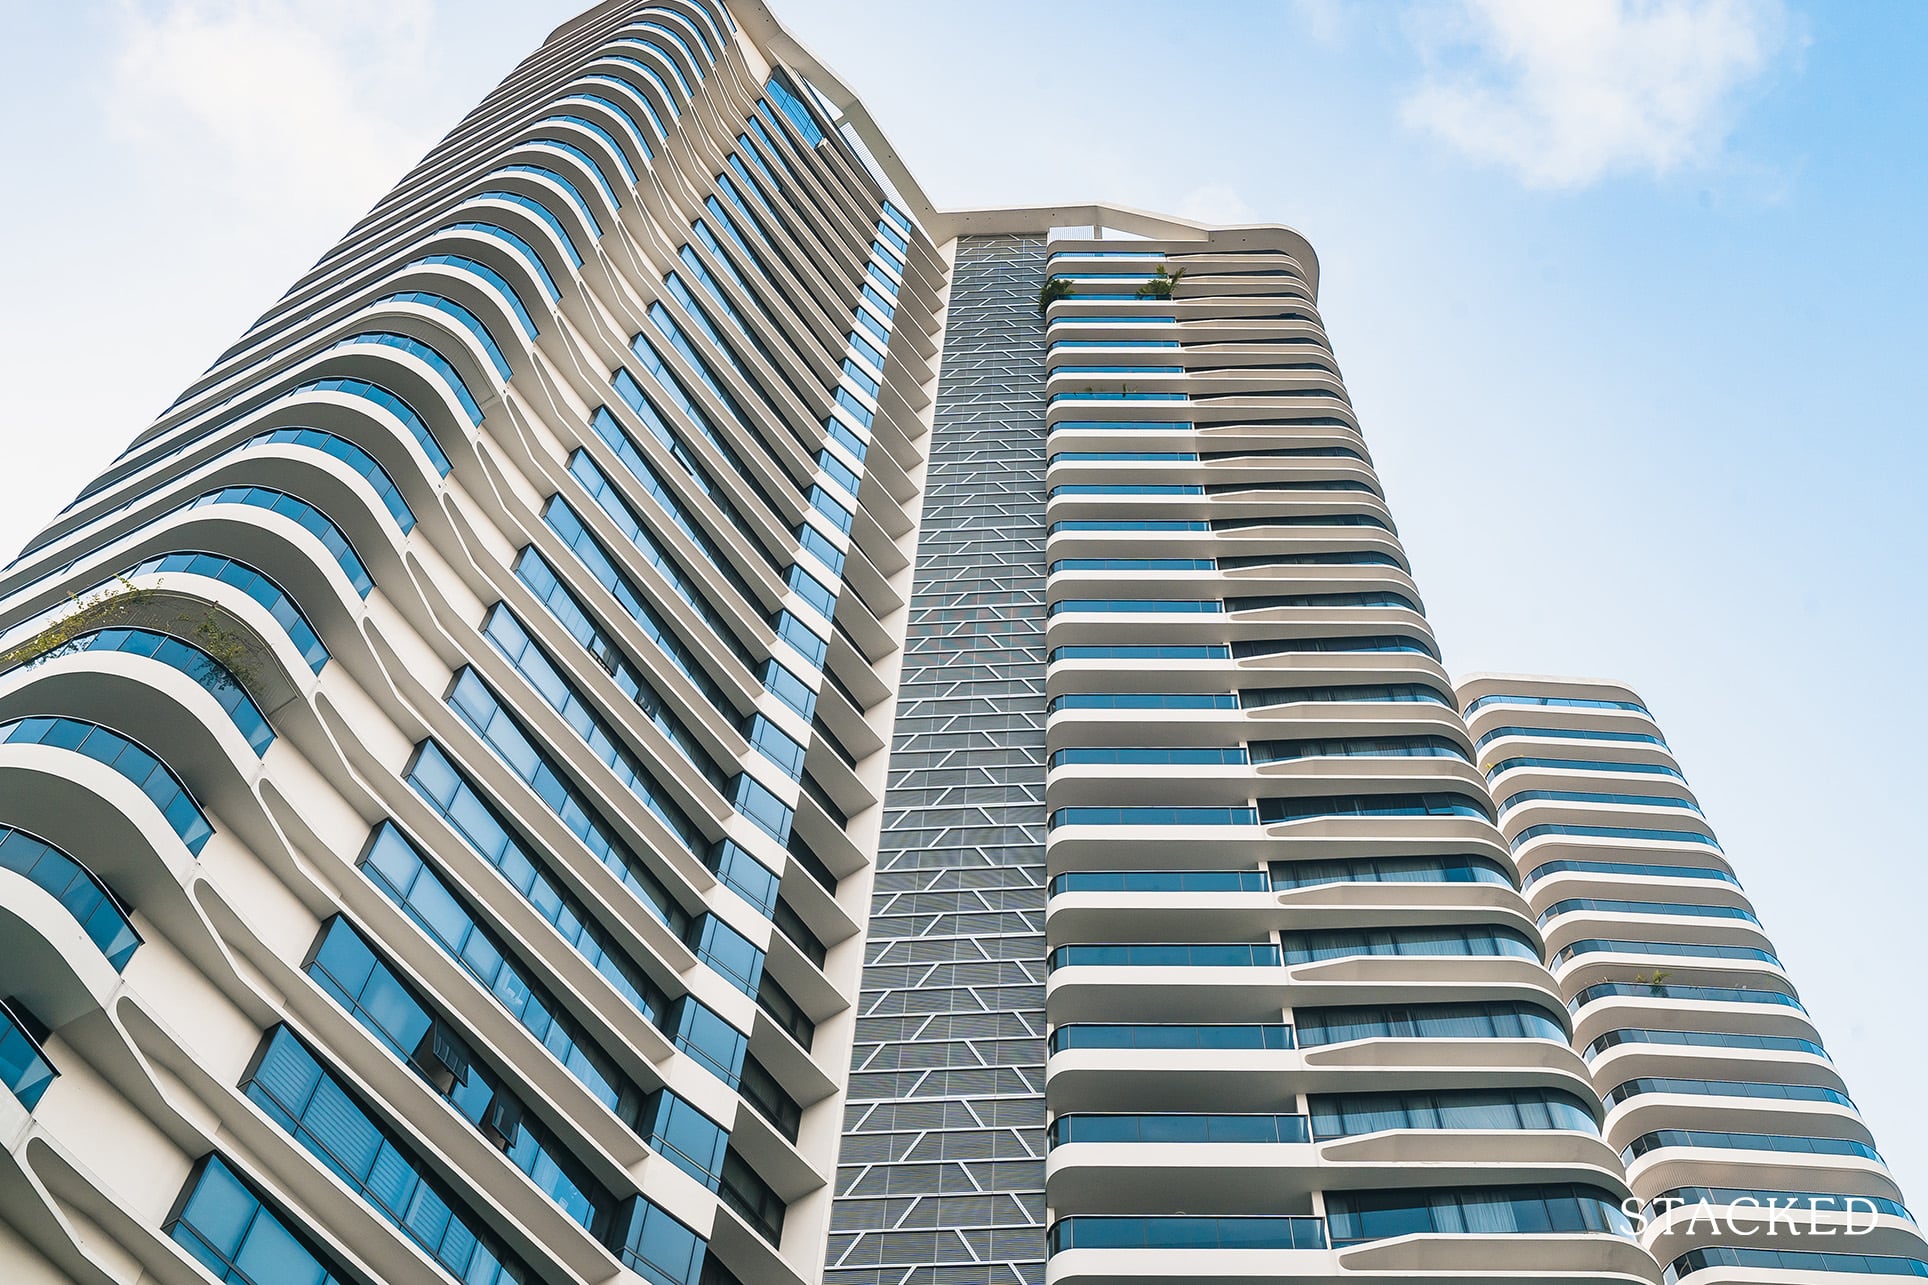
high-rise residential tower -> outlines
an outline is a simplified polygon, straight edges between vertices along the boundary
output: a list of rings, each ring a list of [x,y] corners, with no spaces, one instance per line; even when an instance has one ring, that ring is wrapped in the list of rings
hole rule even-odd
[[[0,1281],[79,1282],[977,1285],[1137,1281],[1783,1282],[1928,1274],[1928,1252],[1656,731],[1629,692],[1564,681],[1449,678],[1321,323],[1313,248],[1284,226],[1217,228],[1106,206],[940,212],[853,96],[754,0],[609,0],[561,27],[0,573]],[[1647,1214],[1673,1198],[1723,1209],[1788,1200],[1854,1239],[1746,1238]]]

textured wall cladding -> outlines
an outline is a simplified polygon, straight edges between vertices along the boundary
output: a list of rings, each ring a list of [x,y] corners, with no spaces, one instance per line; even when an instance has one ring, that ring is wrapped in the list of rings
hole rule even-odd
[[[860,1011],[826,1277],[827,1285],[1037,1285],[1044,1278],[1044,510],[1044,336],[1036,305],[1047,254],[1042,236],[962,238],[955,267]]]

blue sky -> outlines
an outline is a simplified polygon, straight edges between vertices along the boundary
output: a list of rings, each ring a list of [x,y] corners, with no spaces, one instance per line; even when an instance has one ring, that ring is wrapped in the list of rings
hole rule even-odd
[[[1101,199],[1217,220],[1284,221],[1305,230],[1322,255],[1322,309],[1452,669],[1587,673],[1631,682],[1659,717],[1905,1188],[1928,1201],[1928,1124],[1909,1107],[1928,1048],[1908,979],[1928,897],[1914,728],[1928,726],[1928,696],[1912,663],[1924,635],[1924,432],[1928,79],[1918,74],[1928,6],[1689,0],[1404,0],[1400,3],[921,0],[917,5],[771,0],[779,16],[862,94],[941,207]],[[577,3],[572,0],[77,0],[10,7],[0,72],[15,198],[0,204],[0,380],[13,465],[0,474],[0,545],[16,548],[292,281],[444,129]]]

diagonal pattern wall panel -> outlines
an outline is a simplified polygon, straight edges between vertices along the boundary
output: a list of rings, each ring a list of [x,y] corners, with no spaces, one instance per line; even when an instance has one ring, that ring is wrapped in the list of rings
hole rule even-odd
[[[959,239],[864,977],[826,1281],[836,1285],[1032,1285],[1043,1280],[1044,851],[1044,344],[1036,301],[1044,270],[1045,241],[1039,236],[986,236]]]

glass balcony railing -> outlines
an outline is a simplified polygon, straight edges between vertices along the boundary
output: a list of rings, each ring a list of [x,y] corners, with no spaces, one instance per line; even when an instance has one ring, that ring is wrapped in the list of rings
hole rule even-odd
[[[1625,939],[1586,939],[1569,944],[1554,955],[1552,963],[1556,965],[1567,963],[1582,955],[1608,953],[1633,955],[1645,958],[1709,958],[1764,963],[1778,967],[1782,964],[1771,952],[1758,948],[1697,943],[1659,942]]]
[[[1853,1109],[1854,1103],[1846,1094],[1826,1086],[1762,1082],[1656,1077],[1644,1077],[1627,1081],[1610,1090],[1602,1099],[1611,1107],[1634,1097],[1647,1094],[1676,1094],[1741,1098],[1770,1101],[1824,1102]]]
[[[1708,1210],[1725,1207],[1735,1209],[1737,1217],[1748,1219],[1749,1211],[1792,1210],[1805,1214],[1836,1212],[1859,1217],[1872,1213],[1914,1221],[1913,1216],[1900,1202],[1882,1197],[1836,1193],[1707,1187],[1686,1187],[1663,1192],[1645,1205],[1645,1215],[1650,1221],[1682,1207],[1706,1207],[1702,1209],[1690,1208],[1686,1217],[1691,1218],[1697,1213],[1703,1221],[1712,1217]]]
[[[1081,747],[1057,751],[1050,759],[1050,766],[1085,765],[1234,765],[1247,763],[1246,751],[1238,748],[1205,747],[1135,748]]]
[[[1060,1218],[1049,1230],[1050,1253],[1081,1249],[1276,1250],[1322,1250],[1328,1247],[1324,1221],[1312,1216],[1079,1216]]]
[[[0,1002],[0,1079],[28,1111],[32,1111],[58,1074],[41,1050],[39,1042],[9,1007]]]
[[[1804,1013],[1804,1008],[1796,998],[1778,991],[1728,987],[1681,985],[1670,983],[1633,983],[1609,982],[1587,987],[1578,992],[1569,1003],[1569,1010],[1576,1013],[1589,1002],[1616,997],[1628,997],[1726,1003],[1745,1003],[1784,1006]]]
[[[1175,350],[1181,346],[1177,340],[1144,340],[1106,339],[1102,340],[1057,340],[1050,343],[1048,351],[1098,349],[1146,349]]]
[[[1698,844],[1718,849],[1719,844],[1713,837],[1695,832],[1646,828],[1555,824],[1542,824],[1528,827],[1520,831],[1512,840],[1512,846],[1516,849],[1532,839],[1550,835],[1646,842],[1681,842]]]
[[[1643,1044],[1799,1053],[1830,1060],[1825,1048],[1819,1043],[1798,1037],[1759,1035],[1725,1032],[1691,1031],[1628,1028],[1607,1032],[1590,1043],[1582,1054],[1590,1060],[1614,1047]]]
[[[1481,709],[1495,705],[1602,710],[1629,711],[1647,714],[1647,710],[1639,703],[1613,700],[1513,694],[1494,694],[1478,698],[1465,707],[1463,714],[1468,716]]]
[[[1051,649],[1046,663],[1074,660],[1111,659],[1153,660],[1223,660],[1232,658],[1230,648],[1215,644],[1181,645],[1152,645],[1070,645]]]
[[[1131,325],[1167,325],[1177,323],[1177,318],[1172,315],[1141,314],[1137,315],[1087,315],[1069,314],[1052,318],[1048,327],[1126,324]],[[1136,295],[1094,295],[1081,294],[1067,297],[1067,302],[1097,299],[1138,299]]]
[[[1047,372],[1052,375],[1122,375],[1179,376],[1184,374],[1184,367],[1129,365],[1060,365]]]
[[[1083,1023],[1057,1026],[1051,1034],[1048,1050],[1052,1053],[1086,1049],[1189,1050],[1289,1050],[1295,1048],[1294,1028],[1283,1024],[1119,1024]]]
[[[1052,699],[1047,712],[1076,709],[1095,710],[1235,710],[1240,707],[1237,695],[1214,693],[1072,693]]]
[[[1049,573],[1084,571],[1149,571],[1172,572],[1209,571],[1215,568],[1215,560],[1208,558],[1075,558],[1054,560],[1047,569]]]
[[[1062,599],[1051,604],[1048,615],[1053,616],[1068,614],[1168,614],[1213,615],[1223,613],[1223,604],[1216,600],[1108,599]]]
[[[1550,862],[1535,866],[1524,878],[1524,886],[1529,887],[1542,878],[1561,872],[1591,873],[1640,877],[1679,878],[1719,881],[1738,887],[1738,881],[1731,873],[1717,868],[1647,863],[1617,862],[1570,859]]]
[[[1692,1251],[1672,1261],[1662,1274],[1663,1285],[1677,1285],[1691,1274],[1718,1267],[1810,1273],[1847,1274],[1928,1278],[1928,1262],[1913,1258],[1835,1252],[1742,1248],[1718,1246]]]
[[[1048,1135],[1051,1146],[1081,1143],[1250,1143],[1273,1144],[1308,1143],[1311,1139],[1307,1116],[1300,1114],[1073,1114],[1056,1116]]]
[[[1115,391],[1061,392],[1052,394],[1048,400],[1052,403],[1068,401],[1137,401],[1160,402],[1185,402],[1189,400],[1188,394],[1180,392],[1145,392],[1114,390]]]
[[[0,868],[19,874],[53,897],[119,973],[143,942],[128,913],[115,896],[90,870],[65,852],[21,830],[0,825]]]
[[[1100,420],[1061,420],[1049,426],[1048,432],[1077,431],[1109,432],[1114,431],[1143,431],[1188,432],[1194,430],[1194,423],[1187,421],[1122,421]]]
[[[1758,925],[1759,921],[1751,912],[1741,907],[1595,898],[1569,898],[1552,903],[1539,916],[1536,922],[1541,926],[1564,914],[1594,912],[1617,915],[1643,915],[1672,917],[1728,919]]]
[[[1067,872],[1054,877],[1049,886],[1049,895],[1089,892],[1096,893],[1158,893],[1265,892],[1270,890],[1271,882],[1266,872],[1255,870],[1222,870],[1218,871],[1163,871]]]
[[[1047,828],[1054,829],[1066,825],[1186,825],[1241,826],[1256,824],[1257,817],[1253,809],[1245,807],[1069,807],[1056,810],[1048,817]]]
[[[1664,1129],[1641,1135],[1622,1151],[1623,1163],[1631,1164],[1637,1159],[1656,1150],[1673,1147],[1855,1157],[1881,1163],[1883,1159],[1874,1148],[1853,1139],[1696,1130]]]
[[[1277,945],[1253,943],[1136,943],[1132,944],[1064,945],[1051,952],[1047,963],[1051,970],[1072,967],[1278,967],[1281,961]]]

